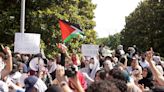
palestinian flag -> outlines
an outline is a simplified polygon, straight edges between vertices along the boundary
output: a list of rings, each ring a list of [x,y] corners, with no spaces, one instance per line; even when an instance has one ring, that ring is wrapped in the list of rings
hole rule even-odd
[[[64,42],[68,42],[70,39],[75,38],[81,36],[79,37],[83,37],[83,32],[82,31],[77,25],[73,24],[70,23],[62,20],[59,20],[60,30],[61,28],[62,39]]]

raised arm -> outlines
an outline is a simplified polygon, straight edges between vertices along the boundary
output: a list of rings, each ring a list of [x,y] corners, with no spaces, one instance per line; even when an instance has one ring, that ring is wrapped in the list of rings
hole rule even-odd
[[[6,61],[5,59],[5,61],[6,65],[4,69],[3,69],[1,73],[1,77],[2,79],[8,75],[12,70],[12,58],[11,49],[10,51],[9,47],[5,47],[4,50],[4,51],[7,55],[8,56]]]
[[[160,85],[164,86],[164,78],[162,74],[161,74],[153,63],[153,52],[152,47],[150,51],[147,51],[147,53],[146,58],[149,63],[150,67],[151,70],[155,78],[158,82]]]

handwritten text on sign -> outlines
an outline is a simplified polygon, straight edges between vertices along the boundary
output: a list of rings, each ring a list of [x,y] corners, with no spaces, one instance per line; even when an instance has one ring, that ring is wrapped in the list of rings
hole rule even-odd
[[[18,52],[22,54],[38,54],[40,51],[40,34],[25,33],[16,33],[15,36],[14,51],[14,52]]]

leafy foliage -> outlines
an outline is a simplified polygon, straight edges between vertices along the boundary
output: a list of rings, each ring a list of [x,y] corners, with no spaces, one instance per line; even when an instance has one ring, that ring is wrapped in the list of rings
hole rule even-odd
[[[122,30],[121,35],[122,35],[121,40],[122,44],[127,47],[127,46],[131,46],[135,44],[136,45],[143,50],[147,50],[148,48],[153,47],[155,51],[159,52],[160,53],[164,56],[164,46],[163,48],[164,40],[164,6],[164,2],[158,2],[158,0],[147,0],[145,1],[140,3],[138,7],[136,8],[134,12],[133,12],[127,17],[126,18],[126,24],[124,30]]]
[[[93,11],[96,7],[96,5],[92,4],[91,0],[26,0],[26,9],[25,28],[27,33],[37,33],[41,34],[42,44],[45,50],[49,54],[57,52],[56,42],[57,43],[62,42],[61,38],[60,27],[59,29],[58,19],[62,19],[70,22],[76,24],[80,25],[80,27],[86,34],[86,40],[84,40],[88,43],[92,43],[95,39],[96,37],[96,33],[92,34],[95,23],[93,20],[94,16],[94,12]],[[20,18],[21,0],[1,0],[0,3],[0,30],[0,34],[1,40],[0,38],[0,43],[12,45],[14,41],[14,36],[15,32],[19,32],[20,24]],[[77,40],[76,42],[70,42],[74,45],[77,45],[78,48],[81,43],[80,44]]]
[[[116,49],[118,45],[122,44],[121,43],[120,38],[121,38],[121,34],[119,33],[116,34],[107,36],[109,37],[107,38],[101,38],[97,39],[97,44],[103,44],[111,48],[112,49]]]

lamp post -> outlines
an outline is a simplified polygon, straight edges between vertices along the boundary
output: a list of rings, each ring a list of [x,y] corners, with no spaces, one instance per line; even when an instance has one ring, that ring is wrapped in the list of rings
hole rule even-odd
[[[21,0],[21,13],[20,26],[20,32],[23,33],[24,33],[25,27],[25,0]]]

